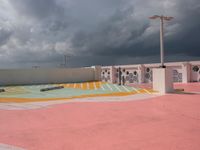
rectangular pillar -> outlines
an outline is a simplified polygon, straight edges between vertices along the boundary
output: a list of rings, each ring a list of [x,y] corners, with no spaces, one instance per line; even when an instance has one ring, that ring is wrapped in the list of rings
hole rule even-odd
[[[112,67],[111,65],[110,70],[110,79],[111,83],[116,83],[116,78],[115,73],[116,75],[116,70],[113,65]]]
[[[139,65],[138,68],[138,83],[141,83],[139,84],[144,83],[145,77],[144,78],[145,73],[145,69],[144,65]]]
[[[191,65],[188,63],[183,63],[182,66],[182,83],[189,83],[191,80]]]
[[[92,67],[94,70],[94,80],[97,81],[101,81],[101,66],[92,66]]]
[[[161,94],[163,94],[170,93],[174,91],[173,88],[173,77],[172,70],[169,68],[154,68],[153,71],[153,90],[157,91]]]

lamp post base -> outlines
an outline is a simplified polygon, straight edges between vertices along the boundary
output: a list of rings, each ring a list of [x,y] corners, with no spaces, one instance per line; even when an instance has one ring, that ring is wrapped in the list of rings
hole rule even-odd
[[[159,92],[160,94],[164,94],[173,92],[173,83],[172,70],[169,68],[154,68],[153,71],[153,88],[154,90]]]
[[[165,65],[161,65],[161,66],[158,67],[160,68],[166,68],[166,66]]]

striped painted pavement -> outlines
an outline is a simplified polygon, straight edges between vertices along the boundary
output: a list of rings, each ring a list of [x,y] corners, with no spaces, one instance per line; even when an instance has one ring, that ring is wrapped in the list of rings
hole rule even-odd
[[[65,98],[72,98],[76,97],[76,98],[95,96],[112,96],[116,95],[116,96],[120,95],[141,94],[152,94],[153,92],[152,90],[140,88],[135,88],[135,87],[120,85],[103,82],[86,82],[82,83],[76,83],[56,84],[39,85],[21,86],[16,86],[0,87],[3,88],[7,91],[0,94],[0,102],[7,98],[7,99],[16,98],[20,99],[21,98],[33,98],[37,99],[44,98],[48,99]],[[54,86],[64,86],[64,88],[63,89],[55,90],[44,92],[40,92],[41,87],[42,88],[46,88],[51,87]]]

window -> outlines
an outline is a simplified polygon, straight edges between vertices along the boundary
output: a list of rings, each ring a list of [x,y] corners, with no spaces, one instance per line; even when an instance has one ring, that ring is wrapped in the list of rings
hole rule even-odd
[[[146,68],[146,72],[150,72],[150,68]]]
[[[193,69],[194,72],[198,72],[199,71],[199,67],[198,66],[194,66]]]

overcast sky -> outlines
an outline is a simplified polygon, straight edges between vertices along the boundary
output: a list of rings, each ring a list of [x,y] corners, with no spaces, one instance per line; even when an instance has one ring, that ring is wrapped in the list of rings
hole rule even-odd
[[[171,61],[196,60],[200,60],[200,4],[200,0],[0,0],[0,68],[18,68],[36,66],[48,66],[55,67],[64,62],[64,54],[69,55],[68,62],[68,66],[85,66],[98,65],[125,64],[144,63],[159,62],[159,20],[149,20],[148,17],[156,14],[161,15],[161,14],[176,17],[171,22],[165,22],[165,46],[166,60]]]

